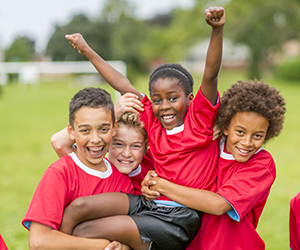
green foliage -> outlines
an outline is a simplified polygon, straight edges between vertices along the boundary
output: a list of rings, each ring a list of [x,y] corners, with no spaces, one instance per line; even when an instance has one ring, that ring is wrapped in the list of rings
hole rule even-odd
[[[300,66],[300,57],[297,58],[291,61],[286,62],[279,66],[278,70],[278,74],[282,79],[298,81],[300,80],[300,76],[299,72]]]
[[[55,30],[53,34],[48,43],[46,53],[47,55],[51,56],[52,60],[57,61],[67,61],[86,60],[86,58],[80,54],[70,46],[68,41],[65,39],[65,35],[75,33],[81,33],[92,48],[100,54],[101,54],[103,58],[107,60],[111,57],[110,34],[110,24],[105,22],[100,23],[92,21],[84,15],[81,14],[74,17],[71,22],[64,26],[56,26]]]
[[[5,61],[10,62],[16,61],[18,62],[33,61],[35,57],[35,42],[31,39],[27,37],[24,36],[20,36],[15,39],[11,45],[5,52]]]
[[[263,0],[265,1],[257,0],[243,2],[236,0],[232,0],[226,7],[226,14],[227,21],[225,34],[230,37],[233,41],[247,45],[251,51],[251,56],[249,77],[253,79],[253,77],[261,78],[261,64],[265,64],[269,65],[273,62],[268,61],[268,57],[269,53],[273,53],[281,48],[282,44],[287,40],[298,36],[300,31],[299,20],[300,22],[300,12],[299,1],[295,0]]]

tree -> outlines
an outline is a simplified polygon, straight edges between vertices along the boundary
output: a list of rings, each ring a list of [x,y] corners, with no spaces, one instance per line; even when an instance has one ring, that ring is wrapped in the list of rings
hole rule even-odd
[[[18,36],[13,42],[10,46],[5,52],[5,61],[16,61],[21,62],[30,61],[34,60],[35,56],[35,41],[25,36]]]
[[[107,60],[112,57],[111,53],[110,36],[110,24],[105,22],[99,22],[91,21],[89,18],[82,14],[74,16],[72,20],[67,25],[63,26],[56,26],[54,32],[47,45],[46,54],[50,56],[53,61],[59,61],[88,60],[83,56],[81,55],[69,45],[68,41],[65,39],[65,35],[75,33],[81,33],[92,48],[100,54],[103,58]]]
[[[300,26],[299,27],[300,15],[299,1],[295,0],[262,0],[243,1],[233,0],[226,6],[226,36],[229,36],[234,42],[246,44],[251,49],[251,56],[249,76],[251,78],[255,77],[259,79],[261,75],[261,68],[262,62],[270,66],[272,62],[268,61],[268,56],[270,53],[280,49],[283,43],[289,39],[295,38],[299,36]]]

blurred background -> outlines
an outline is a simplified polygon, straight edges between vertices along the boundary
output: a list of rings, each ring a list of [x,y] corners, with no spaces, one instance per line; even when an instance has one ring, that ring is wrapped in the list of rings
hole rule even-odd
[[[300,104],[299,96],[300,90],[300,0],[255,0],[249,1],[227,0],[170,0],[166,1],[154,0],[148,2],[135,0],[113,0],[65,1],[53,0],[47,3],[35,0],[22,1],[12,0],[0,3],[0,161],[0,233],[10,249],[28,249],[28,232],[22,227],[21,222],[34,191],[44,171],[57,157],[51,147],[50,142],[51,135],[66,126],[68,121],[68,104],[72,96],[80,89],[87,86],[99,86],[108,90],[115,100],[115,93],[101,78],[86,59],[70,46],[64,35],[77,32],[81,33],[92,48],[128,77],[134,86],[142,92],[148,93],[148,77],[153,69],[165,62],[180,63],[190,71],[195,79],[195,92],[199,89],[211,29],[204,20],[204,12],[207,7],[216,5],[225,7],[226,15],[223,61],[219,79],[220,94],[238,80],[263,79],[280,90],[287,102],[287,113],[283,131],[280,136],[265,146],[271,152],[277,165],[277,177],[257,230],[266,243],[266,249],[288,249],[289,240],[288,231],[289,201],[300,189],[299,181],[300,173],[297,155],[299,147],[300,134],[296,131],[300,125],[299,113],[297,108]]]

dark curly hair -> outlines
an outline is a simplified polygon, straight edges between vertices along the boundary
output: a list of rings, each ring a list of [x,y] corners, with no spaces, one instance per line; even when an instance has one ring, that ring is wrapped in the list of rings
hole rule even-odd
[[[151,85],[160,78],[164,79],[165,78],[174,78],[178,80],[180,85],[181,85],[185,92],[186,96],[193,92],[193,85],[194,83],[192,75],[185,69],[182,65],[173,63],[174,64],[164,64],[159,66],[154,70],[150,76],[148,88],[149,88],[149,92],[151,95]]]
[[[223,131],[229,128],[231,119],[239,112],[253,112],[263,116],[269,121],[269,125],[265,139],[265,142],[274,137],[278,136],[283,127],[284,115],[286,111],[285,104],[286,104],[284,99],[277,89],[262,81],[253,80],[255,81],[239,81],[226,90],[223,94],[220,107],[216,121],[216,125]]]

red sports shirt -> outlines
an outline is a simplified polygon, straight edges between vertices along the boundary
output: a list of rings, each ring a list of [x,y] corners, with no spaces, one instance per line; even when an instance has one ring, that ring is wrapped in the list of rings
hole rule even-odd
[[[48,226],[56,230],[60,227],[64,209],[75,199],[82,196],[86,196],[108,192],[116,192],[133,193],[133,187],[128,176],[120,173],[116,169],[107,159],[104,159],[107,169],[104,173],[90,168],[83,164],[77,157],[75,153],[72,153],[61,158],[55,162],[45,171],[32,199],[28,209],[22,222],[23,226],[29,229],[32,221]]]
[[[219,106],[219,102],[214,106],[205,98],[200,89],[197,94],[189,106],[184,120],[184,124],[171,130],[166,130],[157,119],[153,113],[151,101],[145,96],[142,101],[144,105],[144,111],[140,112],[141,118],[145,125],[145,129],[148,135],[148,139],[154,162],[154,168],[159,176],[177,184],[197,188],[209,190],[211,189],[216,176],[216,170],[218,154],[218,142],[212,141],[213,127]],[[168,200],[168,198],[161,196],[159,200]]]

